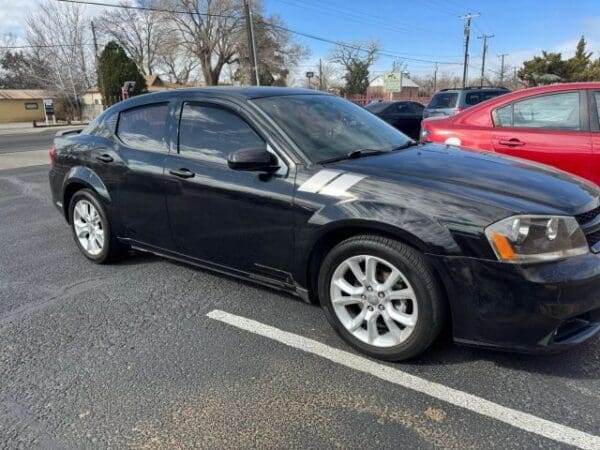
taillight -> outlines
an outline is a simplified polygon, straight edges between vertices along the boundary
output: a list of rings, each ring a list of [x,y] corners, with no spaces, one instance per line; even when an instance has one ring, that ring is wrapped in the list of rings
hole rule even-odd
[[[56,163],[56,150],[54,145],[52,144],[49,151],[49,155],[52,168],[53,167],[54,167]]]

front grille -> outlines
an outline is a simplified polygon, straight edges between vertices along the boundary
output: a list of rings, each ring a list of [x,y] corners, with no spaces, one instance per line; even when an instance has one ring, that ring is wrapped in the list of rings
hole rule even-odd
[[[575,216],[576,219],[580,225],[583,225],[594,220],[599,214],[600,216],[600,207],[598,207],[594,209],[589,211]]]

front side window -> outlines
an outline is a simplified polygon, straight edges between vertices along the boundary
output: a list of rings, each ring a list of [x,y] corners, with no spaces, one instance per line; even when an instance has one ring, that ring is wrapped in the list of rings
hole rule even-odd
[[[581,130],[580,117],[580,101],[578,92],[567,92],[565,93],[553,94],[540,96],[514,103],[513,108],[513,127],[518,128],[551,129],[554,130]]]
[[[167,150],[165,135],[168,115],[168,104],[155,104],[153,105],[146,105],[121,112],[119,118],[117,134],[123,143],[129,147],[142,150],[163,151]]]
[[[312,163],[348,155],[351,151],[362,150],[391,150],[407,143],[409,138],[394,128],[359,106],[338,97],[326,95],[312,95],[304,94],[259,98],[252,101],[261,109],[290,137]]]
[[[216,163],[226,163],[229,154],[243,148],[265,147],[265,142],[246,121],[236,114],[220,107],[185,103],[183,108],[180,121],[179,144],[179,151],[181,155],[186,156],[198,157]]]

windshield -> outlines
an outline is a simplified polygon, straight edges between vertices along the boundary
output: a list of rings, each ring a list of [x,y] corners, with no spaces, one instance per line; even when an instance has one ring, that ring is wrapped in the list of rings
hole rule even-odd
[[[378,102],[376,103],[372,103],[365,106],[365,110],[366,109],[375,114],[377,114],[383,112],[386,108],[392,104],[389,102]]]
[[[408,137],[364,109],[350,102],[335,96],[306,94],[308,95],[279,96],[260,98],[253,100],[268,116],[282,128],[312,163],[344,156],[356,150],[391,150],[404,145],[410,141]]]
[[[458,93],[454,92],[445,92],[443,93],[438,93],[434,95],[427,107],[429,109],[438,109],[455,108],[457,101],[458,97]]]

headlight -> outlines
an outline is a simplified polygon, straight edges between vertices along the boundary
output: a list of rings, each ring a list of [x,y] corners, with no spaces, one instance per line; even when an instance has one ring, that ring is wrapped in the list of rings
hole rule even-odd
[[[589,253],[589,246],[584,235],[575,218],[566,216],[552,216],[522,215],[507,218],[489,226],[485,230],[486,236],[500,261],[515,263],[550,261],[573,256]]]

